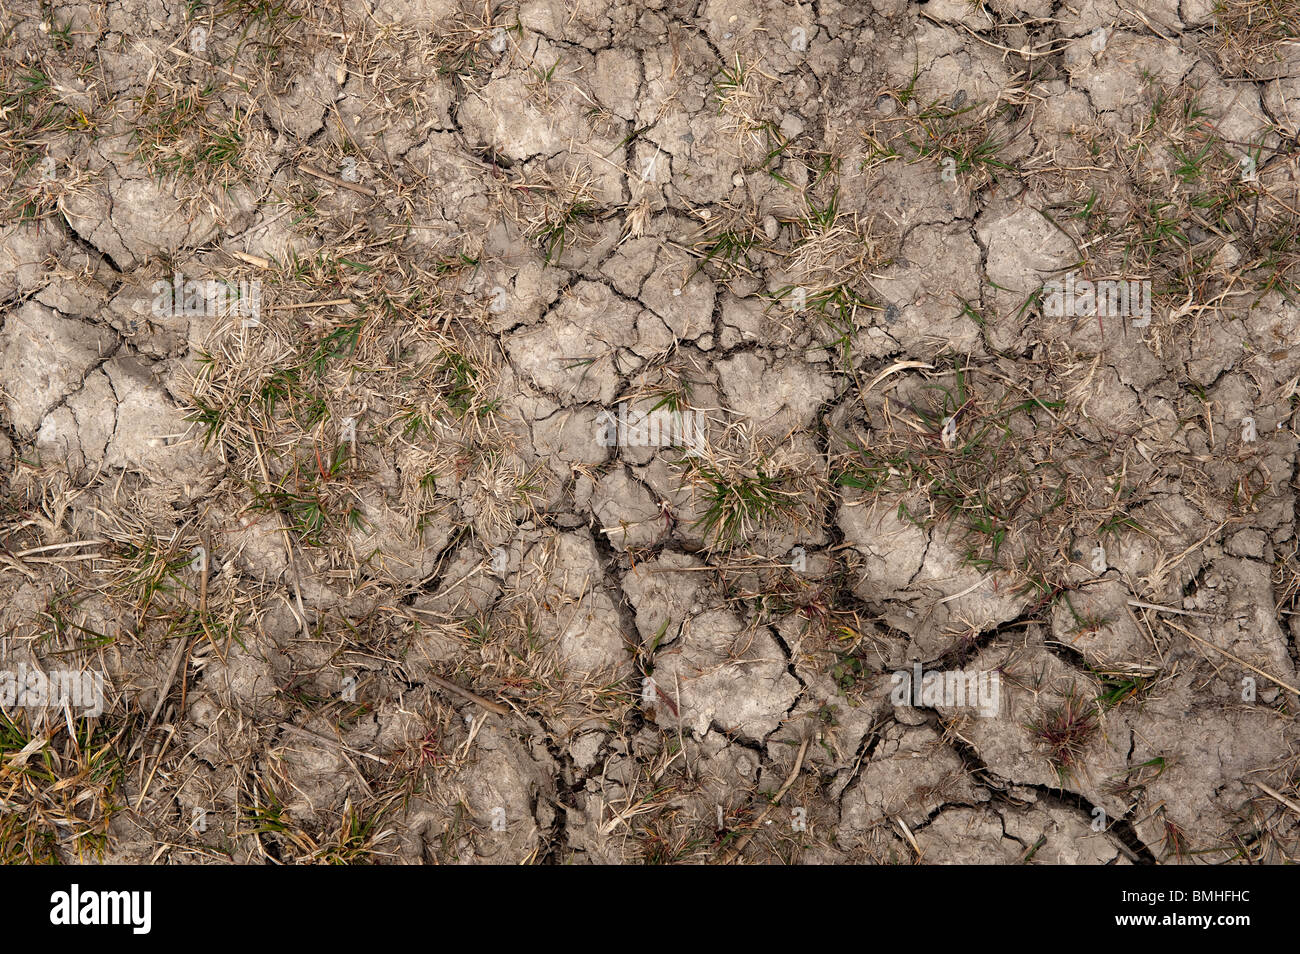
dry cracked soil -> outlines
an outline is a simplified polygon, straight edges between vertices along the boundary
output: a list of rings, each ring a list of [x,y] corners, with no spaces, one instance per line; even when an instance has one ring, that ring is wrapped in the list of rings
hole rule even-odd
[[[1300,841],[1296,412],[1300,404],[1300,4],[1292,0],[572,0],[187,0],[0,1],[0,538],[0,860],[174,863],[858,863],[1206,864],[1295,862]]]

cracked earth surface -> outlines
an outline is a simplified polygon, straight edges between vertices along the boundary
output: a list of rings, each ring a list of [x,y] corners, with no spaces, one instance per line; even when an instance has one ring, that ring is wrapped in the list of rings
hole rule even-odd
[[[6,210],[0,240],[0,669],[103,673],[103,713],[0,702],[0,849],[6,861],[536,863],[656,862],[1166,864],[1295,861],[1298,839],[1296,410],[1300,403],[1300,306],[1296,306],[1300,48],[1296,2],[984,0],[528,2],[231,0],[220,4],[119,2],[1,5]],[[1051,307],[1050,281],[1149,282],[1148,314]],[[991,712],[944,695],[896,691],[913,668],[994,678]],[[698,423],[699,441],[629,439],[619,409]]]

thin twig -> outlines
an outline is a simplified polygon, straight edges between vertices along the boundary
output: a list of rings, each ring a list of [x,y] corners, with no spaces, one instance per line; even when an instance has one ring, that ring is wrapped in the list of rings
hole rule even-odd
[[[301,164],[299,168],[303,173],[330,183],[338,187],[350,190],[369,197],[373,197],[377,194],[374,189],[336,177],[305,164]]]
[[[801,770],[802,764],[809,745],[809,739],[805,737],[798,752],[793,769],[788,778],[772,799],[770,803],[755,821],[753,828],[741,835],[728,853],[719,863],[724,865],[733,863],[754,836],[763,822],[774,809],[796,780]]]
[[[389,764],[387,760],[377,755],[353,748],[340,740],[328,737],[288,722],[279,723],[280,728],[313,740],[342,749],[352,754],[384,764]]]
[[[1184,610],[1172,607],[1149,603],[1137,600],[1130,600],[1127,605],[1141,608],[1180,615],[1204,618],[1213,618],[1212,614]]]
[[[459,686],[432,673],[427,673],[425,677],[438,686],[503,716],[511,714],[511,710],[504,706],[489,700]]]
[[[1300,805],[1265,784],[1258,782],[1252,783],[1264,792],[1295,812],[1300,816]]]
[[[267,310],[293,310],[318,307],[348,305],[354,303],[349,297],[329,300],[300,303],[295,303],[281,304],[268,306]]]
[[[1194,634],[1169,620],[1164,620],[1165,624],[1177,630],[1197,642],[1221,654],[1279,686],[1300,697],[1300,690],[1284,682],[1261,669],[1250,664],[1233,654]]]

